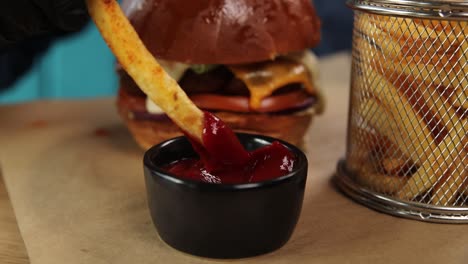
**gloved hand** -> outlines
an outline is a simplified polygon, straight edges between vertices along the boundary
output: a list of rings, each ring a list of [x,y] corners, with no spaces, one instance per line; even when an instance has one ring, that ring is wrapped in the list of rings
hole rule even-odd
[[[0,0],[0,48],[8,45],[16,43],[29,38],[39,36],[50,33],[60,33],[80,30],[86,23],[89,20],[86,7],[84,0]]]

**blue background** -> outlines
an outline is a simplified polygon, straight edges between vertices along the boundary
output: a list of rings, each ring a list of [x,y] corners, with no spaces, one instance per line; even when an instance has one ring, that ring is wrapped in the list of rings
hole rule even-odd
[[[95,28],[93,24],[89,23],[87,27],[82,31],[69,37],[64,38],[54,42],[46,52],[36,57],[30,70],[23,75],[8,89],[0,93],[0,103],[25,101],[42,98],[82,98],[111,95],[115,93],[117,88],[117,79],[114,71],[115,63],[115,59]]]
[[[115,71],[115,59],[100,36],[93,23],[89,23],[85,29],[80,32],[53,42],[47,51],[35,57],[32,67],[7,89],[0,93],[0,103],[13,103],[41,99],[59,98],[63,99],[76,98],[84,98],[115,95],[118,85],[118,81]],[[345,49],[349,49],[351,45],[352,13],[345,5],[343,0],[316,0],[315,5],[322,22],[322,42],[314,51],[321,56]]]

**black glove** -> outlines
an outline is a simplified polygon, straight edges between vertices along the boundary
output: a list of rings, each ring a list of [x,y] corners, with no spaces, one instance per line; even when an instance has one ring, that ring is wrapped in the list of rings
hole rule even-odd
[[[89,20],[86,7],[84,0],[0,0],[0,48],[10,44],[14,44],[32,37],[66,32],[79,31],[86,23]]]
[[[10,86],[30,68],[37,56],[47,50],[51,42],[58,37],[62,37],[79,30],[84,27],[89,20],[85,4],[85,0],[0,0],[0,91]]]

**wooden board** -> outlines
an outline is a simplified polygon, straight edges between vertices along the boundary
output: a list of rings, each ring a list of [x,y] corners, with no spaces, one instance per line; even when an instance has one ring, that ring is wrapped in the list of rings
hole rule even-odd
[[[277,264],[282,263],[467,263],[468,228],[463,225],[451,225],[431,224],[388,216],[366,208],[351,201],[336,191],[330,183],[337,161],[344,155],[349,79],[349,55],[340,55],[322,60],[321,65],[324,89],[327,100],[327,109],[324,115],[316,118],[307,138],[307,152],[309,160],[309,175],[301,217],[291,240],[282,248],[270,254],[241,260],[225,261],[200,258],[181,253],[171,248],[160,240],[152,224],[147,210],[142,168],[142,152],[133,141],[117,115],[113,99],[67,102],[40,102],[17,106],[0,108],[0,123],[4,126],[0,135],[0,158],[3,167],[5,180],[23,237],[32,263],[42,264],[109,263],[192,263],[196,264],[229,262]]]

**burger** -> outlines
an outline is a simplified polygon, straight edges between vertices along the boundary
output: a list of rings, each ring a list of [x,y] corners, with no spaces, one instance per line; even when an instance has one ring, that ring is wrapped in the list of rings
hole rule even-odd
[[[309,49],[320,41],[320,21],[310,0],[202,0],[194,1],[172,0],[124,0],[122,4],[124,11],[147,48],[167,72],[174,78],[189,97],[200,109],[213,112],[235,131],[269,135],[297,145],[301,144],[314,115],[323,111],[323,100],[317,82],[317,59]],[[146,149],[162,141],[182,134],[178,127],[147,97],[124,71],[118,68],[119,88],[117,104],[119,113],[140,146]]]

